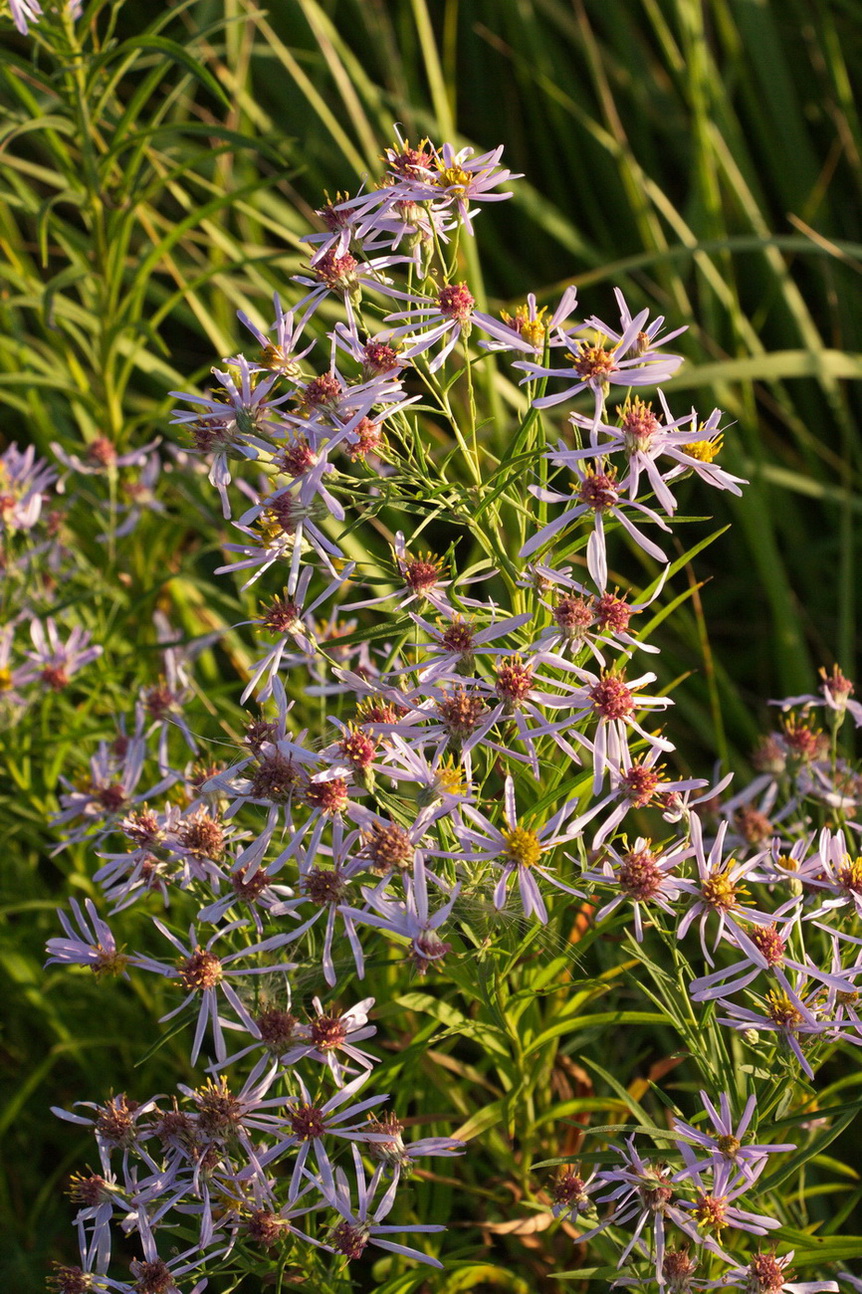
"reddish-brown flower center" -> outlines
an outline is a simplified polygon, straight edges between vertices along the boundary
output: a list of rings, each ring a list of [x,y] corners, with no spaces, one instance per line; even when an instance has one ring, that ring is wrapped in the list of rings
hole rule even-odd
[[[344,1256],[349,1260],[357,1259],[362,1255],[368,1243],[369,1235],[368,1229],[360,1224],[356,1225],[343,1221],[334,1228],[329,1237],[329,1243],[334,1250]]]
[[[131,1146],[137,1138],[134,1115],[140,1105],[137,1101],[129,1100],[121,1094],[110,1101],[98,1114],[95,1125],[96,1134],[104,1140],[117,1146]]]
[[[324,816],[332,816],[343,813],[350,803],[349,796],[349,789],[346,782],[338,777],[327,781],[309,782],[305,788],[304,797],[309,807],[319,809]]]
[[[181,963],[179,968],[181,981],[186,989],[200,991],[215,987],[221,980],[223,976],[223,969],[219,958],[198,945],[191,957]]]
[[[766,926],[758,926],[749,931],[749,937],[764,957],[770,967],[783,964],[786,944],[780,933],[776,924]]]
[[[131,1265],[132,1274],[137,1277],[134,1288],[137,1294],[168,1294],[176,1288],[174,1280],[167,1263],[160,1259],[150,1261],[133,1261]]]
[[[652,411],[651,406],[637,398],[624,407],[622,419],[622,428],[625,447],[629,453],[648,450],[653,437],[660,427],[659,420]]]
[[[298,1104],[291,1109],[288,1114],[288,1120],[293,1129],[294,1135],[300,1140],[305,1141],[315,1139],[323,1136],[326,1130],[326,1117],[322,1110],[310,1104]]]
[[[363,853],[372,861],[373,869],[381,874],[385,874],[395,869],[403,870],[411,866],[414,856],[414,847],[406,830],[396,823],[391,822],[385,825],[376,823],[365,837]]]
[[[464,282],[448,285],[442,288],[438,297],[438,304],[441,312],[445,317],[450,318],[461,324],[468,322],[476,301]]]
[[[641,763],[636,762],[621,775],[621,788],[624,795],[636,809],[645,807],[654,797],[660,784],[661,765],[651,768]]]
[[[592,604],[582,596],[565,596],[559,599],[553,610],[554,620],[565,637],[573,641],[581,639],[588,628],[596,622]]]
[[[574,370],[581,379],[588,382],[605,381],[609,375],[615,371],[616,365],[614,350],[608,350],[602,345],[598,343],[592,344],[581,342],[578,350],[572,357]]]
[[[199,1111],[199,1125],[208,1138],[225,1138],[240,1124],[242,1117],[242,1105],[229,1089],[226,1078],[221,1077],[217,1083],[209,1080],[200,1088],[196,1089],[193,1095]]]
[[[325,253],[315,264],[312,268],[313,275],[319,282],[334,291],[352,291],[357,283],[356,271],[358,263],[350,253],[337,257],[333,249]]]
[[[581,482],[578,492],[580,502],[599,513],[615,506],[619,500],[619,492],[617,487],[615,474],[611,472],[587,472]]]
[[[502,658],[496,670],[495,692],[500,699],[506,702],[509,707],[514,708],[518,707],[528,695],[533,685],[533,670],[531,666],[525,665],[519,655]]]
[[[255,1210],[246,1220],[245,1225],[246,1234],[249,1240],[266,1248],[271,1248],[277,1244],[283,1233],[286,1223],[275,1214],[267,1210]]]
[[[116,448],[112,442],[105,437],[98,437],[87,445],[87,460],[94,466],[106,467],[114,463],[117,457]]]
[[[302,883],[303,891],[311,901],[319,905],[336,904],[342,900],[347,890],[347,883],[340,869],[332,869],[312,868],[304,877]]]
[[[477,726],[485,709],[484,703],[480,696],[468,694],[465,689],[458,687],[445,695],[437,702],[436,711],[448,734],[457,739],[469,736]]]
[[[344,1042],[347,1036],[347,1030],[343,1021],[342,1017],[333,1015],[322,1015],[315,1018],[310,1025],[309,1030],[312,1040],[319,1051],[325,1052],[337,1050]]]
[[[663,875],[657,864],[656,857],[647,847],[636,851],[631,851],[622,856],[622,862],[617,875],[618,882],[622,890],[634,900],[642,902],[649,901],[661,890]]]
[[[276,1009],[270,1009],[262,1012],[256,1017],[256,1023],[260,1033],[262,1041],[268,1050],[274,1054],[282,1054],[293,1040],[297,1023],[296,1018],[289,1012]]]
[[[180,843],[190,852],[197,857],[211,859],[217,861],[223,856],[225,848],[225,837],[224,828],[220,820],[201,808],[185,821],[179,832]]]
[[[315,378],[307,384],[301,394],[302,404],[317,409],[336,406],[343,389],[339,380],[332,374],[327,373]]]
[[[631,617],[635,611],[623,599],[606,592],[595,604],[595,614],[601,629],[617,633],[622,633],[627,631]]]
[[[398,352],[393,346],[377,341],[371,340],[366,343],[363,353],[365,367],[369,372],[379,374],[387,373],[398,366],[399,361]]]
[[[635,707],[633,695],[620,676],[603,675],[598,682],[590,689],[589,696],[595,712],[602,718],[608,720],[617,720],[629,717],[634,711]]]
[[[747,1288],[748,1294],[778,1294],[792,1275],[789,1270],[781,1266],[774,1254],[759,1254],[754,1257],[749,1265]]]
[[[290,798],[298,783],[300,774],[296,765],[279,751],[275,750],[262,759],[251,776],[249,794],[252,798],[267,800],[273,803],[286,803]]]

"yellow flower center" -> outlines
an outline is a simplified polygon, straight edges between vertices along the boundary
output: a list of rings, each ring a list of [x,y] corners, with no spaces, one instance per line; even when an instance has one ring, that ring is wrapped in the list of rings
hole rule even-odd
[[[844,888],[855,893],[862,893],[862,856],[852,859],[848,855],[839,870],[839,880]]]
[[[766,994],[766,999],[768,1003],[768,1013],[773,1022],[792,1031],[801,1023],[803,1018],[801,1013],[785,992],[771,991]]]
[[[546,306],[539,309],[535,318],[530,320],[528,305],[519,305],[515,310],[514,317],[501,310],[501,318],[505,324],[522,337],[535,349],[539,349],[543,344],[546,331],[546,325],[544,317],[547,312]]]
[[[0,692],[10,690],[12,686],[12,671],[7,667],[2,667],[0,670]]]
[[[734,860],[730,860],[727,865],[727,870],[713,874],[704,881],[702,887],[702,893],[704,900],[709,906],[717,909],[730,910],[740,902],[745,901],[744,896],[748,895],[747,889],[743,886],[737,886],[731,879],[728,872]]]
[[[471,175],[458,165],[446,168],[440,167],[437,182],[438,186],[455,196],[461,196],[471,180]]]
[[[521,827],[515,827],[507,831],[501,832],[506,843],[505,858],[519,866],[530,867],[537,863],[542,852],[542,847],[536,834]]]
[[[737,1154],[741,1147],[741,1144],[737,1138],[730,1134],[724,1134],[716,1137],[716,1144],[722,1155],[731,1160],[735,1159]]]
[[[683,444],[680,448],[689,456],[705,463],[711,463],[717,456],[723,446],[723,435],[719,434],[714,440],[698,440]]]

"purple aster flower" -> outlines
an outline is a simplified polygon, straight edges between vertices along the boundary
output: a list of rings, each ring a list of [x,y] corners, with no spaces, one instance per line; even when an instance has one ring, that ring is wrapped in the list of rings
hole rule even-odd
[[[820,673],[822,681],[820,689],[821,695],[817,696],[808,694],[789,698],[779,701],[770,701],[770,704],[780,706],[784,711],[796,705],[802,705],[807,709],[813,706],[823,706],[832,712],[836,726],[840,726],[845,713],[849,712],[857,727],[862,726],[862,704],[851,699],[855,691],[854,684],[846,678],[836,663],[830,676],[822,667]]]
[[[405,897],[404,902],[385,895],[386,879],[374,890],[363,889],[363,896],[371,911],[364,912],[359,919],[365,923],[409,941],[409,957],[419,974],[425,974],[432,967],[439,965],[451,950],[451,945],[442,940],[437,932],[450,915],[461,889],[460,881],[449,889],[445,903],[431,915],[427,882],[428,876],[422,855],[418,853],[414,859],[412,875],[404,877]]]
[[[250,371],[269,371],[296,381],[302,375],[301,362],[315,345],[314,340],[302,351],[298,350],[301,334],[308,315],[295,324],[295,313],[292,309],[284,312],[278,292],[273,294],[275,321],[267,331],[276,333],[274,341],[251,321],[245,313],[238,311],[237,316],[241,323],[250,331],[261,347],[260,361],[258,365],[249,365]],[[237,363],[236,359],[230,359],[225,363]]]
[[[381,1199],[374,1204],[374,1194],[378,1178],[376,1173],[369,1186],[358,1148],[354,1145],[352,1149],[357,1186],[357,1202],[354,1207],[346,1174],[338,1167],[334,1174],[325,1167],[321,1174],[324,1194],[343,1219],[332,1230],[324,1247],[351,1260],[361,1257],[369,1243],[388,1251],[403,1255],[442,1269],[442,1262],[411,1247],[394,1242],[389,1236],[404,1231],[430,1233],[444,1231],[445,1227],[435,1224],[386,1225],[380,1221],[389,1214],[394,1203],[399,1180],[396,1175]],[[378,1135],[374,1140],[385,1140],[384,1136]]]
[[[128,978],[126,967],[130,959],[119,949],[109,926],[99,916],[91,899],[87,898],[84,902],[86,917],[75,899],[69,899],[78,928],[77,932],[65,913],[58,909],[58,915],[66,937],[48,939],[46,950],[51,954],[44,964],[73,964],[89,966],[96,977],[124,975]]]
[[[391,323],[403,318],[410,321],[392,330],[393,338],[404,338],[407,349],[403,350],[403,358],[410,359],[428,350],[437,342],[445,338],[444,345],[429,365],[429,371],[434,373],[441,367],[463,334],[465,341],[470,335],[475,301],[466,284],[462,282],[443,286],[435,298],[393,291],[392,295],[411,303],[410,308],[387,315],[384,322]]]
[[[643,940],[643,906],[652,904],[671,916],[675,915],[675,903],[680,893],[680,883],[674,869],[692,852],[683,841],[666,855],[650,849],[651,841],[638,837],[632,847],[621,854],[612,846],[604,845],[604,857],[601,867],[584,872],[580,877],[582,881],[605,888],[611,888],[617,892],[596,914],[594,919],[597,926],[624,902],[631,902],[634,910],[635,936],[639,943]]]
[[[598,423],[604,406],[606,389],[610,383],[625,386],[655,385],[668,379],[682,363],[682,356],[663,353],[657,348],[684,328],[656,342],[656,333],[663,320],[657,320],[646,328],[649,311],[645,309],[632,318],[621,295],[617,289],[621,312],[621,332],[617,332],[598,319],[590,318],[577,331],[593,329],[593,341],[582,340],[569,331],[564,335],[571,348],[567,356],[572,362],[569,368],[552,368],[526,361],[519,361],[514,365],[527,373],[522,382],[557,376],[569,382],[563,391],[534,400],[534,407],[541,408],[553,406],[587,389],[593,391],[595,402],[593,422]]]
[[[93,1128],[98,1148],[103,1176],[111,1177],[111,1154],[118,1149],[123,1150],[123,1175],[127,1180],[129,1171],[128,1160],[131,1151],[146,1158],[144,1143],[154,1135],[145,1121],[150,1113],[157,1107],[158,1096],[142,1103],[127,1097],[124,1092],[112,1097],[102,1106],[92,1102],[76,1102],[75,1107],[89,1108],[95,1112],[95,1118],[75,1114],[58,1107],[51,1107],[51,1112],[64,1121]]]
[[[190,1062],[195,1063],[202,1046],[208,1023],[211,1025],[217,1059],[222,1060],[227,1056],[223,1028],[244,1028],[254,1036],[258,1036],[258,1029],[245,1004],[230,983],[230,979],[295,969],[295,964],[287,962],[257,966],[237,964],[282,947],[293,938],[292,932],[284,932],[220,958],[211,950],[217,941],[246,924],[244,920],[233,921],[214,933],[204,946],[198,942],[194,925],[189,927],[188,946],[158,920],[154,918],[154,924],[180,954],[179,963],[170,964],[142,955],[137,956],[135,963],[140,968],[178,981],[188,992],[181,1004],[161,1018],[164,1022],[180,1013],[198,997],[200,1003]],[[237,1015],[239,1023],[225,1020],[219,1014],[218,995],[220,991]]]
[[[663,425],[649,405],[637,398],[626,403],[618,415],[621,425],[614,427],[575,413],[569,417],[573,425],[590,430],[592,443],[587,447],[573,450],[564,447],[546,456],[559,465],[570,466],[584,458],[601,458],[617,453],[625,454],[628,469],[625,482],[630,500],[637,497],[642,472],[667,515],[673,515],[678,505],[667,483],[688,471],[694,471],[711,486],[740,495],[739,485],[748,483],[718,467],[713,461],[722,447],[723,437],[717,426],[723,414],[716,408],[702,425],[695,411],[676,419],[671,419],[666,403],[662,400],[667,420]],[[656,459],[664,454],[677,464],[663,474],[657,466]],[[687,423],[685,430],[676,429]]]
[[[814,1072],[802,1048],[802,1041],[812,1041],[819,1037],[845,1036],[847,1025],[837,1026],[821,1016],[822,989],[819,985],[804,997],[807,975],[798,975],[794,985],[788,991],[768,990],[763,997],[754,1000],[759,1010],[743,1007],[719,998],[717,1004],[727,1012],[727,1016],[718,1018],[718,1022],[745,1034],[764,1032],[775,1032],[783,1049],[793,1053],[807,1077],[813,1081]]]
[[[794,1255],[794,1250],[779,1258],[775,1253],[757,1253],[747,1265],[733,1267],[725,1272],[719,1280],[710,1283],[713,1289],[741,1289],[747,1294],[806,1294],[819,1294],[823,1292],[838,1294],[839,1284],[833,1280],[794,1282],[787,1279],[793,1274],[788,1269]]]
[[[78,473],[86,475],[102,475],[129,466],[144,467],[149,460],[149,454],[162,442],[160,437],[142,447],[118,454],[116,446],[108,437],[98,437],[87,443],[85,457],[81,458],[76,454],[66,452],[57,442],[52,442],[51,449],[59,461],[68,468]]]
[[[564,292],[559,304],[549,319],[544,319],[548,307],[537,308],[536,297],[533,293],[528,294],[526,305],[516,307],[513,316],[501,310],[500,320],[479,311],[473,313],[473,321],[476,326],[491,337],[491,341],[481,340],[478,345],[484,349],[496,352],[515,351],[541,358],[546,344],[553,347],[565,344],[564,338],[555,335],[555,330],[571,315],[577,304],[577,289],[569,286]]]
[[[220,494],[224,518],[231,516],[227,489],[232,479],[228,463],[231,458],[256,460],[261,454],[271,452],[273,438],[284,434],[284,426],[277,408],[290,397],[290,392],[270,400],[270,393],[280,376],[277,372],[257,381],[258,370],[251,368],[241,355],[237,361],[239,371],[239,386],[230,373],[213,369],[213,374],[221,383],[227,400],[176,392],[169,393],[201,408],[190,411],[175,410],[171,423],[187,427],[194,439],[194,453],[215,453],[208,478]]]
[[[611,1189],[597,1200],[611,1205],[610,1211],[599,1224],[579,1236],[580,1244],[588,1241],[611,1225],[622,1227],[634,1223],[633,1232],[617,1264],[622,1267],[644,1231],[649,1228],[652,1232],[652,1248],[657,1276],[661,1275],[666,1244],[666,1227],[668,1222],[687,1232],[691,1231],[690,1223],[676,1196],[672,1176],[665,1166],[646,1162],[636,1150],[634,1136],[627,1138],[626,1150],[615,1149],[622,1159],[622,1164],[597,1172],[595,1190],[608,1185]]]
[[[590,1196],[603,1185],[604,1181],[597,1176],[597,1168],[585,1179],[578,1165],[566,1165],[559,1169],[550,1187],[550,1192],[553,1202],[552,1212],[555,1218],[565,1217],[571,1224],[575,1224],[581,1215],[593,1209],[594,1204]]]
[[[16,444],[10,444],[0,457],[0,529],[13,532],[33,529],[40,517],[44,493],[57,479],[57,473],[45,460],[36,458],[35,449],[32,445],[21,451]]]
[[[368,1078],[368,1071],[364,1071],[322,1103],[315,1102],[300,1077],[295,1077],[301,1095],[286,1102],[283,1131],[289,1131],[287,1136],[280,1136],[274,1145],[260,1154],[258,1163],[263,1169],[278,1159],[288,1150],[298,1149],[293,1161],[288,1197],[291,1202],[299,1195],[303,1177],[307,1176],[306,1163],[313,1150],[320,1178],[324,1183],[332,1178],[332,1163],[323,1138],[329,1138],[356,1143],[386,1142],[388,1134],[375,1132],[366,1120],[359,1117],[388,1098],[387,1094],[353,1100]]]
[[[718,923],[714,947],[724,938],[728,938],[756,964],[765,969],[768,963],[765,956],[753,942],[740,922],[770,925],[773,920],[772,915],[760,912],[751,906],[745,883],[758,860],[752,859],[737,862],[733,858],[725,859],[723,854],[727,823],[721,823],[708,855],[705,851],[701,821],[696,814],[690,817],[691,839],[698,872],[697,879],[680,881],[680,889],[695,900],[678,925],[677,938],[683,938],[694,920],[699,917],[700,942],[705,958],[711,967],[714,963],[705,941],[705,926],[711,914],[717,915]]]
[[[750,1095],[735,1128],[728,1093],[720,1093],[718,1111],[705,1092],[701,1091],[699,1095],[712,1127],[711,1133],[703,1131],[702,1125],[695,1126],[673,1117],[673,1129],[689,1174],[698,1174],[707,1170],[726,1172],[729,1166],[752,1186],[765,1167],[769,1154],[789,1152],[797,1148],[794,1144],[747,1144],[742,1141],[757,1107],[757,1095]],[[698,1159],[694,1148],[707,1152],[707,1159]]]
[[[578,480],[576,493],[567,494],[533,485],[528,486],[531,493],[544,502],[557,502],[570,505],[554,520],[541,527],[521,549],[519,556],[526,557],[548,544],[578,518],[592,514],[594,525],[587,544],[587,568],[600,593],[605,593],[608,577],[605,532],[605,516],[615,518],[639,547],[658,562],[667,565],[668,560],[662,550],[635,525],[628,513],[633,510],[667,532],[671,529],[655,511],[640,503],[622,498],[625,483],[618,483],[615,468],[606,468],[599,462],[597,470],[572,462],[571,467]]]
[[[401,295],[391,288],[391,281],[382,272],[391,266],[407,263],[413,258],[397,254],[370,257],[360,261],[349,252],[339,255],[335,246],[313,258],[307,275],[295,275],[291,280],[312,290],[296,304],[295,310],[306,310],[307,318],[328,295],[336,294],[341,297],[351,327],[356,328],[354,307],[360,301],[364,290],[370,290],[378,294],[391,297]]]
[[[63,642],[54,619],[48,616],[44,625],[36,618],[31,621],[30,632],[35,650],[27,653],[26,679],[21,679],[28,682],[38,678],[47,689],[58,691],[64,690],[76,672],[94,661],[102,654],[103,648],[99,645],[90,645],[91,634],[79,626],[73,627],[66,642]]]
[[[602,668],[606,668],[606,659],[599,647],[607,646],[629,657],[635,648],[655,654],[660,650],[653,645],[632,636],[628,631],[631,618],[646,609],[658,597],[664,586],[668,568],[659,577],[651,594],[642,601],[629,602],[617,593],[604,592],[597,598],[582,584],[571,577],[571,566],[556,570],[538,563],[531,567],[531,581],[539,591],[541,604],[553,615],[554,624],[545,628],[531,647],[535,650],[557,650],[562,653],[569,651],[574,655],[586,646]],[[559,585],[564,591],[552,601],[542,594],[555,593]]]
[[[553,850],[560,844],[581,833],[582,820],[574,817],[567,823],[578,804],[577,800],[568,801],[536,831],[519,825],[513,779],[508,775],[505,780],[503,817],[506,825],[501,830],[470,804],[462,805],[459,812],[475,826],[453,823],[459,842],[457,857],[463,860],[471,877],[477,864],[490,863],[502,870],[494,888],[494,904],[499,910],[505,905],[507,888],[511,877],[516,876],[523,909],[526,917],[535,914],[541,922],[547,922],[548,914],[536,877],[540,876],[550,884],[576,897],[583,898],[583,893],[564,883],[546,867],[538,866],[542,854]]]

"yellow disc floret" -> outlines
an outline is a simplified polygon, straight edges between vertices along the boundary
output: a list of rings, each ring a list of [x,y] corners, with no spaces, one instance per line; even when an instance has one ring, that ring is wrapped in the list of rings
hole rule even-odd
[[[537,863],[542,852],[542,847],[536,834],[521,827],[514,827],[507,831],[503,831],[502,835],[506,843],[505,856],[506,860],[519,866],[531,867]]]
[[[683,444],[679,448],[690,457],[705,463],[712,463],[723,447],[723,435],[719,434],[715,439],[697,440]]]

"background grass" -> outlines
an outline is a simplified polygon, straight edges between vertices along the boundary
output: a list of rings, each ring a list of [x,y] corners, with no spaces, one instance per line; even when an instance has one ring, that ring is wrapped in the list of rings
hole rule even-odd
[[[668,390],[675,407],[724,408],[731,423],[722,462],[751,482],[742,499],[715,498],[716,525],[734,524],[696,563],[701,595],[660,628],[662,683],[690,675],[678,695],[678,738],[688,763],[702,768],[717,750],[740,769],[765,717],[765,698],[811,690],[818,666],[838,660],[851,678],[859,664],[856,615],[860,457],[859,407],[862,139],[852,88],[862,73],[858,8],[838,0],[647,0],[610,6],[603,0],[275,0],[267,12],[241,0],[201,0],[164,8],[129,0],[88,6],[102,54],[86,65],[64,65],[10,30],[0,71],[0,386],[4,439],[75,447],[101,433],[135,445],[167,431],[168,390],[203,381],[213,361],[237,348],[237,307],[268,315],[268,299],[303,262],[299,242],[324,191],[356,190],[398,122],[411,140],[426,134],[483,150],[503,142],[509,167],[524,174],[515,197],[479,222],[486,297],[493,309],[532,291],[549,302],[574,281],[587,313],[603,314],[618,283],[635,307],[656,304],[672,323],[691,322],[681,345],[690,362]],[[44,1263],[68,1228],[68,1209],[56,1189],[81,1151],[45,1111],[103,1088],[107,1062],[121,1086],[133,1050],[137,1003],[120,988],[111,1022],[92,1026],[94,1004],[83,993],[71,1007],[41,975],[42,950],[69,868],[45,860],[60,749],[34,759],[10,745],[30,799],[11,781],[3,817],[11,862],[4,875],[3,973],[13,1008],[4,1040],[6,1167],[0,1206],[7,1237],[0,1270],[16,1289],[38,1288]],[[118,644],[136,642],[142,609],[159,600],[192,635],[237,619],[200,536],[218,524],[191,484],[151,534],[163,545],[129,560],[127,596],[102,608],[114,645],[115,690],[127,689],[129,660]],[[79,712],[52,716],[74,742],[104,732],[106,719]],[[83,878],[89,866],[82,850],[71,868]],[[241,664],[243,644],[228,643],[229,659]]]

